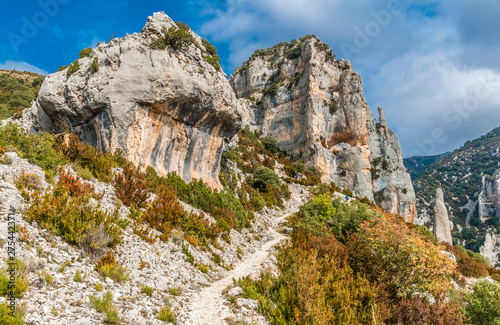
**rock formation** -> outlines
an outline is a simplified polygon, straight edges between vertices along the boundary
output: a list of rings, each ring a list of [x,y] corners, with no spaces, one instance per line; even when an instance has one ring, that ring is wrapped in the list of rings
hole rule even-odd
[[[243,122],[253,129],[276,139],[280,149],[301,157],[307,165],[314,165],[319,169],[325,182],[334,182],[343,187],[350,188],[358,197],[365,197],[379,204],[388,212],[400,214],[408,221],[413,222],[415,218],[415,196],[410,177],[403,164],[398,138],[387,126],[381,109],[380,123],[377,124],[365,100],[360,76],[352,70],[350,62],[345,60],[337,60],[327,45],[321,42],[315,36],[307,36],[298,41],[294,40],[290,43],[280,43],[271,48],[256,51],[249,60],[236,70],[230,81],[244,108]]]
[[[434,211],[434,233],[436,237],[439,242],[444,242],[452,244],[451,229],[449,220],[448,213],[444,200],[443,190],[439,187],[436,191],[436,195]]]
[[[479,217],[483,222],[492,217],[500,219],[500,172],[496,172],[494,176],[483,175],[482,180],[482,189],[479,195],[478,200],[478,205]]]
[[[495,266],[495,264],[499,261],[499,257],[500,249],[495,245],[499,243],[500,243],[500,239],[496,235],[489,233],[487,233],[485,237],[485,241],[483,245],[480,249],[480,254],[487,258],[490,262],[490,265]]]
[[[64,70],[47,76],[41,88],[36,102],[32,108],[42,129],[51,132],[73,132],[83,140],[105,151],[122,150],[128,159],[141,166],[151,165],[162,175],[175,170],[185,180],[202,179],[213,187],[221,187],[218,177],[220,158],[226,142],[238,132],[241,124],[240,107],[224,73],[217,70],[204,59],[207,53],[201,38],[189,30],[194,42],[185,49],[175,49],[169,46],[162,50],[152,48],[153,41],[161,34],[163,28],[179,28],[166,14],[159,12],[149,18],[141,33],[135,33],[97,46],[88,57],[79,58],[79,70],[70,75]],[[97,59],[98,71],[91,70],[91,65]]]

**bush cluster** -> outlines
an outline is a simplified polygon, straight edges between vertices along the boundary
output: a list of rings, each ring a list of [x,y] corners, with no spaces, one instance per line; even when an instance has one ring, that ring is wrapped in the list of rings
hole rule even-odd
[[[278,86],[277,82],[273,82],[269,87],[262,89],[263,96],[268,95],[272,97],[272,96],[276,96],[278,92]]]
[[[169,28],[163,27],[162,32],[163,35],[159,36],[153,41],[152,46],[154,49],[158,49],[163,50],[168,46],[176,50],[183,50],[187,48],[192,44],[195,43],[193,36],[191,34],[189,29],[176,27],[171,27]]]
[[[31,198],[31,204],[29,208],[26,212],[26,220],[30,222],[36,221],[41,226],[52,231],[70,243],[78,245],[85,251],[92,253],[97,253],[106,247],[111,247],[117,244],[121,239],[121,230],[115,223],[117,219],[117,215],[108,213],[100,209],[99,204],[95,205],[91,202],[91,198],[97,198],[92,187],[84,184],[81,180],[63,172],[52,191],[47,191],[42,195],[36,191]]]
[[[420,235],[417,229],[410,229],[402,219],[381,213],[360,202],[343,203],[339,200],[332,200],[329,195],[335,188],[324,185],[313,190],[317,195],[289,221],[293,228],[291,245],[282,247],[277,255],[279,272],[277,276],[267,272],[256,281],[247,278],[239,281],[245,297],[259,300],[259,309],[274,324],[370,324],[374,322],[388,324],[463,324],[461,307],[457,299],[444,299],[451,288],[450,277],[454,268],[447,256],[441,254],[441,249]]]
[[[79,71],[80,67],[79,61],[78,60],[74,60],[69,66],[67,70],[67,76],[70,76],[76,72]]]
[[[8,268],[6,269],[0,270],[0,296],[6,297],[12,292],[16,298],[21,298],[29,287],[28,271],[26,267],[22,261],[18,259],[10,260],[10,258],[7,262]],[[10,279],[11,275],[8,269],[14,269],[15,269],[15,275],[13,288]]]
[[[205,48],[206,52],[209,54],[205,56],[204,55],[204,59],[216,69],[217,71],[220,70],[220,57],[219,57],[216,49],[210,42],[205,39],[202,39],[202,44]]]
[[[99,62],[97,57],[95,57],[92,62],[90,68],[91,71],[95,73],[96,72],[99,70]]]
[[[123,172],[115,174],[113,183],[116,195],[122,202],[124,204],[129,207],[133,204],[139,209],[143,207],[150,196],[149,189],[149,181],[144,173],[140,173],[138,169],[134,168],[129,162],[123,166]]]
[[[112,250],[108,250],[107,252],[98,259],[95,269],[101,276],[109,278],[117,282],[123,282],[128,278],[128,274],[126,268],[118,263],[116,259]]]
[[[83,49],[79,52],[79,58],[89,57],[90,59],[92,52],[92,48],[90,47]]]
[[[93,295],[88,297],[91,303],[97,311],[106,315],[105,324],[120,324],[120,320],[118,316],[118,312],[112,303],[113,299],[112,294],[109,290],[103,294],[102,298],[97,297]]]

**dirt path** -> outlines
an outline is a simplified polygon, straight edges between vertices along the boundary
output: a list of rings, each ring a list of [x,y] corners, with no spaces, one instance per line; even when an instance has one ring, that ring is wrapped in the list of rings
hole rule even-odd
[[[223,320],[224,317],[222,308],[224,300],[222,296],[222,291],[232,284],[234,279],[238,279],[261,272],[260,267],[270,255],[269,250],[287,237],[274,231],[274,238],[263,244],[259,250],[248,256],[234,269],[229,272],[226,277],[213,283],[212,285],[200,291],[195,297],[191,299],[189,308],[190,312],[186,324],[197,325],[211,325],[226,324]]]
[[[261,272],[261,266],[270,256],[272,248],[283,240],[288,237],[282,234],[277,231],[279,221],[284,219],[290,215],[297,212],[304,201],[307,194],[303,194],[302,188],[291,184],[292,199],[288,201],[287,208],[283,211],[273,211],[272,215],[266,216],[272,218],[271,227],[272,239],[262,244],[260,248],[252,254],[247,256],[232,270],[223,278],[211,284],[210,286],[203,289],[191,298],[187,307],[188,315],[184,325],[223,325],[227,324],[222,320],[226,317],[224,309],[224,299],[222,293],[225,289],[233,283],[233,278],[237,280],[244,277],[257,274]]]

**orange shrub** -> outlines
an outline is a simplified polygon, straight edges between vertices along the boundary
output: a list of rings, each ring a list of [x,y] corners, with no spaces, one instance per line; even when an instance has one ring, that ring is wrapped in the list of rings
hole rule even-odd
[[[453,254],[457,261],[457,269],[463,276],[468,277],[480,278],[485,277],[489,275],[488,266],[484,264],[481,260],[476,259],[470,256],[464,251],[460,247],[454,246],[444,243],[446,250]]]
[[[165,185],[161,185],[156,198],[147,209],[142,216],[143,221],[149,224],[149,226],[156,229],[162,233],[161,240],[167,240],[172,229],[178,225],[184,212],[183,208],[178,201],[174,190],[169,189]]]
[[[68,172],[64,171],[61,166],[59,169],[59,178],[58,183],[65,187],[70,193],[71,197],[81,197],[90,193],[94,193],[94,188],[92,185],[85,182],[78,176],[74,177]]]
[[[417,293],[430,293],[436,297],[452,288],[450,279],[456,264],[447,256],[441,253],[441,249],[435,246],[414,230],[410,230],[404,222],[394,217],[386,215],[385,218],[377,218],[363,222],[361,227],[364,234],[362,236],[376,263],[372,263],[372,274],[378,275],[380,281],[397,297],[409,297]]]
[[[113,183],[117,197],[127,206],[129,206],[133,203],[139,208],[143,207],[150,195],[148,186],[150,182],[145,178],[145,174],[141,173],[129,164],[124,164],[123,173],[116,174]]]

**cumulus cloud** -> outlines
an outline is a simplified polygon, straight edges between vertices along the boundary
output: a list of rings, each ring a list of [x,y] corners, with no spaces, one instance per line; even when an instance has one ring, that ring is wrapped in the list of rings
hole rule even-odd
[[[500,42],[497,35],[500,25],[496,15],[500,10],[500,3],[491,0],[478,2],[463,0],[423,0],[407,1],[389,0],[385,1],[341,0],[296,1],[278,0],[228,0],[224,5],[207,11],[212,17],[201,26],[202,33],[217,41],[229,42],[229,62],[231,71],[249,57],[254,50],[312,33],[331,46],[337,56],[351,60],[354,68],[363,78],[367,101],[372,108],[383,106],[389,124],[399,135],[404,155],[421,154],[425,155],[439,153],[457,148],[467,140],[485,133],[500,124],[500,98],[498,91],[500,84],[500,60],[498,56]]]
[[[37,73],[43,75],[47,75],[47,72],[38,68],[37,67],[27,63],[28,62],[14,61],[8,60],[3,63],[0,63],[0,69],[9,70],[23,71],[27,71]]]

